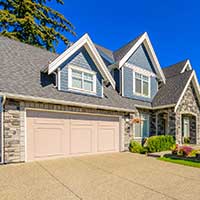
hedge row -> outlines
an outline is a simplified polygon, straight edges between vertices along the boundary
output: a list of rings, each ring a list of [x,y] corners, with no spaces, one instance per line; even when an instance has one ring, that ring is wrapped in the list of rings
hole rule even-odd
[[[149,153],[165,151],[170,150],[174,145],[175,144],[175,140],[173,136],[167,135],[163,135],[159,136],[153,136],[148,138],[144,144],[144,146],[143,146],[139,143],[133,140],[132,139],[129,146],[129,150],[134,153],[144,153],[149,152]]]

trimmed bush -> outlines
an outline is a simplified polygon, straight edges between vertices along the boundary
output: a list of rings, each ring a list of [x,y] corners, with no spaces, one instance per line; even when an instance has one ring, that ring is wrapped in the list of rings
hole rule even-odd
[[[142,153],[143,149],[142,145],[140,143],[133,140],[131,140],[129,147],[130,152],[135,153]]]
[[[159,152],[164,151],[171,150],[171,149],[174,145],[175,144],[175,140],[173,136],[167,135],[163,135],[159,136],[153,136],[149,138],[148,138],[146,147],[148,151],[148,152],[152,153],[155,152]]]
[[[190,144],[190,137],[184,137],[184,144]]]

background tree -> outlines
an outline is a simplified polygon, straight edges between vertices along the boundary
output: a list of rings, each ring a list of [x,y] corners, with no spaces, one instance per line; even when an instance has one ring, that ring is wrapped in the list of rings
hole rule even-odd
[[[0,0],[0,34],[7,37],[18,40],[22,42],[41,47],[45,48],[48,50],[55,52],[55,48],[58,44],[61,39],[67,46],[69,44],[69,40],[63,34],[67,32],[75,36],[74,27],[63,15],[58,12],[47,5],[48,2],[51,2],[51,0],[34,0]],[[64,0],[55,0],[59,4],[64,4]]]

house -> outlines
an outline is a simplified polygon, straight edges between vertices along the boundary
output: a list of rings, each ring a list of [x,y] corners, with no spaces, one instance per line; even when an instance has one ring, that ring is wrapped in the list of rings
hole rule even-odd
[[[147,136],[168,134],[173,135],[178,143],[182,143],[185,137],[190,137],[190,143],[200,144],[200,92],[198,80],[189,60],[186,60],[162,69],[146,32],[114,52],[99,45],[94,44],[87,33],[60,55],[0,36],[0,72],[1,148],[1,163],[32,161],[42,159],[123,151],[128,150],[130,138],[140,141]]]

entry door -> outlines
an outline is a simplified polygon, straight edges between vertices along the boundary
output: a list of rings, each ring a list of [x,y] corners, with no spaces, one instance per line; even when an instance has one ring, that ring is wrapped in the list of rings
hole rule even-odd
[[[184,117],[183,120],[183,136],[185,137],[189,137],[190,135],[190,125],[189,118],[188,117]]]

